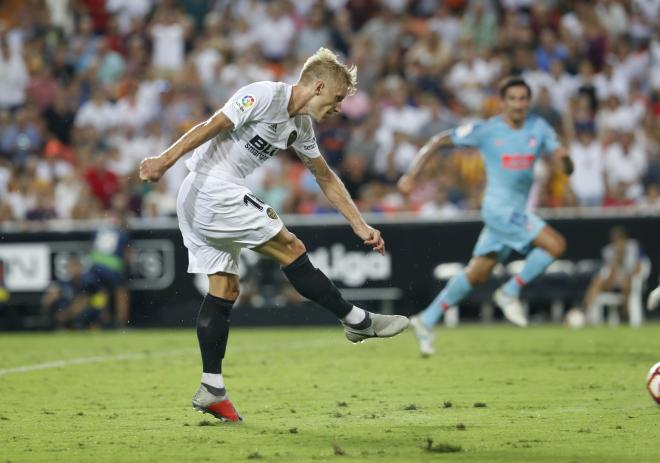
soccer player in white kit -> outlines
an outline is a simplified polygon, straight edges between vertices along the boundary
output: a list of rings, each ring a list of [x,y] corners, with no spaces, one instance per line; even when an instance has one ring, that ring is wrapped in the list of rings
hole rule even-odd
[[[228,338],[230,311],[239,294],[238,266],[241,249],[248,248],[277,260],[291,283],[302,295],[334,313],[341,321],[349,342],[360,342],[368,338],[394,336],[405,329],[409,322],[405,316],[370,313],[346,301],[331,281],[309,261],[304,244],[286,228],[273,209],[256,197],[245,185],[246,176],[282,149],[292,148],[312,173],[327,198],[345,217],[358,237],[375,251],[384,254],[385,244],[379,231],[366,223],[339,178],[329,167],[317,147],[312,120],[319,121],[339,111],[342,100],[356,89],[356,68],[342,64],[331,50],[321,48],[305,62],[298,82],[293,85],[277,82],[257,82],[239,89],[220,110],[204,122],[193,127],[159,156],[144,159],[140,166],[140,178],[145,181],[158,181],[169,167],[187,152],[195,150],[187,165],[190,171],[180,188],[176,205],[179,225],[189,256],[188,272],[208,274],[209,290],[200,308],[197,320],[197,333],[202,357],[203,371],[200,388],[193,398],[193,407],[223,420],[237,421],[242,419],[228,398],[222,374],[222,363]]]

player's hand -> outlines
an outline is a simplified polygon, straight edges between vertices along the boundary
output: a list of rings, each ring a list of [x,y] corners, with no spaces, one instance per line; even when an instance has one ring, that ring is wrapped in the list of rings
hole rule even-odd
[[[140,164],[139,172],[139,176],[142,181],[151,182],[157,182],[163,175],[167,169],[161,157],[150,157],[144,159]]]
[[[399,180],[397,184],[397,186],[400,192],[406,195],[410,194],[413,190],[415,185],[413,179],[408,175],[403,175]]]
[[[561,158],[562,160],[562,167],[565,174],[569,176],[573,173],[574,169],[574,164],[572,160],[569,156],[565,156]]]
[[[385,249],[385,243],[381,235],[380,231],[367,225],[365,227],[355,230],[355,232],[363,241],[366,246],[372,247],[372,249],[382,255],[384,255]]]

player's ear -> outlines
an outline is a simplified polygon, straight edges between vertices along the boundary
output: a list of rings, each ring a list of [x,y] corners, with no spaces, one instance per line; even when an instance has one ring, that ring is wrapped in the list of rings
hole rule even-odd
[[[314,86],[315,95],[320,95],[320,94],[322,90],[325,86],[325,82],[322,80],[316,80]]]

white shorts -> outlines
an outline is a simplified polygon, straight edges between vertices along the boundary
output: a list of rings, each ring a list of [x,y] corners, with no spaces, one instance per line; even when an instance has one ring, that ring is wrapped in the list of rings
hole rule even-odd
[[[188,273],[196,273],[213,274],[219,272],[238,274],[239,255],[242,248],[253,248],[270,240],[283,228],[284,224],[271,207],[259,200],[243,183],[242,179],[231,177],[224,179],[191,172],[184,180],[179,190],[177,201],[177,212],[179,227],[183,237],[183,241],[188,250],[189,260]]]

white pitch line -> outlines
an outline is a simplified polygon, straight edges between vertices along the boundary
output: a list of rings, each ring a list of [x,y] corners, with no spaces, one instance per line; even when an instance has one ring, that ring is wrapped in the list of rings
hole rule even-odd
[[[10,368],[0,369],[0,377],[14,374],[25,373],[56,368],[62,368],[79,365],[104,362],[134,360],[140,360],[148,358],[198,354],[198,349],[181,349],[177,350],[120,354],[114,355],[82,357],[63,360],[59,360],[37,364],[27,365]],[[229,353],[256,352],[264,351],[269,352],[279,350],[293,350],[330,345],[339,343],[335,341],[325,340],[317,340],[315,341],[299,341],[267,346],[249,347],[231,349]]]
[[[95,356],[74,358],[65,360],[60,360],[38,364],[28,365],[11,368],[0,369],[0,376],[4,376],[19,373],[23,373],[36,371],[55,368],[59,368],[85,364],[113,361],[134,360],[156,357],[164,357],[195,353],[194,349],[186,349],[184,350],[153,352],[133,353],[119,354],[111,356]]]

